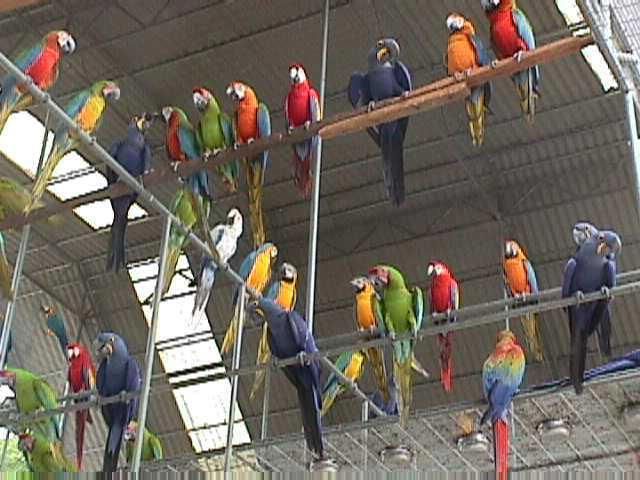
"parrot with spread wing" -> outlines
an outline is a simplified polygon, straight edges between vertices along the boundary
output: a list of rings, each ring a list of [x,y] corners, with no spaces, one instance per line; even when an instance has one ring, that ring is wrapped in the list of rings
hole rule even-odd
[[[515,240],[510,240],[505,243],[503,266],[504,279],[506,290],[509,296],[522,300],[522,305],[527,305],[531,303],[526,301],[526,297],[530,295],[535,295],[539,293],[536,274],[531,263],[520,245]],[[540,362],[544,360],[544,354],[538,314],[534,313],[522,316],[522,323],[528,350],[532,355],[536,361]]]
[[[11,287],[12,281],[12,269],[9,264],[6,252],[5,241],[2,232],[0,232],[0,292],[5,299],[9,299],[12,298],[12,291]]]
[[[395,268],[388,265],[378,265],[371,269],[368,274],[377,291],[381,292],[384,308],[384,322],[390,337],[395,340],[396,336],[410,334],[415,336],[421,327],[424,314],[424,302],[422,292],[419,287],[407,287],[403,274]],[[406,426],[410,411],[413,393],[412,364],[415,341],[413,338],[393,342],[393,353],[394,375],[399,384],[400,398],[399,410],[401,426]]]
[[[109,101],[118,100],[120,96],[120,90],[116,83],[105,80],[94,83],[91,87],[80,92],[68,103],[65,109],[66,114],[72,119],[81,130],[90,135],[94,135],[97,131],[104,116]],[[53,146],[46,161],[36,179],[31,192],[31,197],[24,209],[24,214],[28,215],[38,204],[44,193],[48,183],[52,179],[54,172],[60,161],[65,155],[78,147],[79,143],[76,133],[70,129],[65,124],[61,124],[55,131]]]
[[[523,52],[534,50],[536,46],[536,40],[531,24],[523,11],[516,6],[516,0],[481,0],[481,4],[490,22],[491,40],[493,48],[499,59],[514,57],[517,61],[521,61]],[[536,98],[540,95],[540,73],[539,66],[516,73],[512,78],[517,88],[520,99],[521,109],[527,120],[532,123],[534,119]]]
[[[91,391],[96,388],[96,368],[89,350],[77,343],[72,343],[67,346],[67,356],[69,364],[67,379],[73,393],[78,393]],[[86,423],[94,424],[90,410],[88,408],[84,410],[77,410],[75,413],[75,424],[76,458],[78,469],[82,469],[83,449]]]
[[[32,79],[35,86],[44,91],[48,90],[56,83],[59,73],[60,63],[64,55],[70,55],[75,51],[76,43],[74,39],[66,30],[50,31],[37,43],[31,47],[20,52],[13,62],[24,74]],[[32,105],[33,98],[15,76],[7,73],[0,81],[0,131],[1,133],[11,113],[23,110]]]
[[[518,391],[523,379],[525,368],[525,358],[523,350],[516,342],[515,334],[508,330],[503,330],[498,335],[496,347],[484,364],[482,374],[484,395],[489,405],[482,417],[480,424],[491,421],[493,428],[494,456],[496,475],[499,480],[505,480],[509,479],[510,407],[514,396]]]
[[[447,53],[447,66],[448,74],[458,77],[464,77],[474,69],[491,64],[491,57],[489,51],[476,33],[474,25],[464,17],[456,13],[452,13],[447,17],[446,22],[449,33]],[[474,146],[481,146],[484,140],[486,115],[490,111],[489,107],[492,91],[491,83],[487,83],[471,89],[471,95],[466,99],[465,104],[471,136]]]
[[[196,130],[196,135],[205,160],[211,155],[215,155],[222,150],[232,147],[235,143],[233,124],[232,120],[221,108],[217,100],[210,91],[202,87],[193,88],[193,103],[202,116]],[[238,187],[240,171],[239,161],[235,159],[228,163],[216,167],[223,184],[229,193],[235,193]]]
[[[300,363],[283,367],[283,371],[287,378],[296,389],[300,408],[307,447],[318,458],[324,458],[324,450],[321,420],[322,400],[320,380],[321,368],[319,359],[310,359],[303,356],[318,352],[313,335],[309,330],[305,319],[294,310],[288,312],[272,300],[263,297],[257,303],[257,307],[252,304],[249,309],[255,309],[255,313],[263,317],[268,324],[270,332],[269,341],[270,350],[276,358],[281,359],[300,356]]]
[[[139,179],[150,171],[152,154],[150,145],[145,135],[152,123],[153,117],[150,113],[132,117],[125,138],[114,143],[109,150],[109,154],[131,175]],[[128,222],[129,211],[139,195],[135,191],[117,198],[109,198],[114,214],[114,218],[111,226],[109,248],[107,258],[106,271],[117,272],[126,266],[126,230]],[[120,177],[108,166],[105,173],[109,185],[116,183]]]
[[[221,260],[226,263],[232,258],[236,251],[239,239],[242,234],[243,228],[243,219],[242,215],[238,209],[234,208],[228,212],[226,223],[222,223],[215,226],[211,231],[211,236]],[[200,271],[200,277],[192,311],[192,317],[195,318],[204,312],[215,280],[215,276],[218,268],[211,257],[205,255],[202,261]]]
[[[366,361],[366,357],[362,351],[350,351],[344,352],[337,358],[335,365],[338,370],[346,377],[356,384],[363,375]],[[332,372],[325,384],[322,393],[322,408],[321,415],[325,416],[333,405],[337,397],[349,388],[341,382],[337,374]]]
[[[255,250],[249,253],[240,266],[239,274],[245,281],[248,287],[260,293],[262,293],[267,286],[272,276],[272,270],[278,255],[278,249],[273,243],[266,243]],[[238,316],[238,303],[240,299],[240,292],[237,287],[234,292],[233,303],[234,315],[225,334],[221,349],[222,354],[227,353],[233,349],[235,342],[239,319]]]
[[[297,269],[291,264],[284,262],[281,267],[279,273],[279,278],[272,284],[267,292],[267,297],[275,302],[286,311],[290,311],[294,309],[297,301]],[[271,358],[271,353],[269,349],[269,335],[268,324],[264,322],[262,333],[258,348],[256,364],[260,365],[268,363]],[[253,386],[250,395],[250,399],[253,399],[264,382],[266,371],[262,369],[256,372]]]
[[[64,448],[61,441],[49,441],[47,438],[35,433],[21,433],[19,436],[18,448],[28,456],[29,462],[34,472],[41,473],[60,473],[64,472],[77,473],[79,468],[64,455]]]
[[[290,90],[285,100],[284,109],[286,123],[289,130],[302,126],[308,129],[311,123],[320,121],[322,117],[319,94],[310,82],[304,66],[300,64],[294,64],[289,67],[289,76],[291,84]],[[294,183],[305,199],[310,197],[312,186],[312,162],[317,154],[319,136],[316,135],[309,139],[293,145],[293,161]]]
[[[455,316],[451,315],[451,311],[457,311],[460,307],[460,293],[458,284],[450,268],[444,263],[437,261],[433,261],[428,264],[427,271],[428,276],[432,277],[430,293],[430,314],[446,313],[448,318],[442,321],[442,323],[454,322],[457,320]],[[450,331],[445,334],[442,333],[438,334],[438,343],[440,350],[441,380],[443,388],[446,392],[451,392],[453,388],[453,363],[452,359],[453,351],[452,344],[454,332]]]
[[[586,240],[579,248],[577,252],[568,262],[565,268],[562,286],[562,297],[566,298],[575,295],[581,295],[600,291],[608,296],[607,298],[593,302],[571,305],[567,309],[571,339],[570,375],[576,394],[582,393],[582,387],[587,351],[588,337],[596,330],[603,319],[610,320],[610,289],[616,286],[616,255],[620,252],[622,245],[620,238],[617,233],[605,230]],[[610,344],[608,335],[602,342]],[[599,331],[603,334],[610,334],[610,332]]]
[[[147,461],[160,460],[164,458],[163,451],[163,447],[161,442],[157,435],[145,428],[144,431],[141,460],[147,462]],[[127,464],[131,465],[133,461],[134,446],[139,427],[137,421],[131,421],[124,434]]]
[[[131,393],[139,392],[142,385],[141,371],[138,363],[134,357],[129,354],[127,346],[123,339],[115,333],[109,332],[104,332],[99,334],[94,342],[95,349],[100,360],[96,377],[96,385],[99,396],[108,397],[120,394],[124,392]],[[105,447],[102,471],[106,473],[116,471],[120,450],[125,430],[131,421],[136,418],[138,407],[138,397],[123,402],[112,403],[101,406],[102,416],[108,428],[108,432]]]
[[[42,310],[46,318],[46,324],[45,333],[49,336],[56,337],[60,345],[63,356],[67,358],[68,337],[65,325],[62,315],[52,306],[46,307],[42,306]]]
[[[43,410],[49,410],[59,407],[56,392],[44,379],[29,371],[16,368],[7,368],[0,371],[0,385],[6,385],[14,392],[17,409],[20,414],[31,414]],[[44,419],[35,421],[25,426],[38,434],[51,441],[60,440],[61,434],[59,427],[59,415],[55,415]]]
[[[368,73],[354,73],[351,77],[348,88],[349,99],[354,108],[365,106],[372,108],[376,102],[408,94],[413,89],[411,75],[407,67],[399,60],[400,48],[398,44],[394,39],[386,38],[378,41],[375,47],[368,53]],[[366,130],[382,152],[384,183],[387,195],[394,205],[398,206],[404,202],[405,196],[403,154],[405,137],[409,121],[408,117],[388,122]]]
[[[263,103],[259,101],[253,89],[244,83],[238,82],[232,82],[227,88],[226,93],[235,103],[236,107],[233,125],[237,144],[248,144],[271,135],[271,120],[268,107]],[[246,173],[250,214],[255,249],[265,243],[266,238],[263,214],[263,189],[265,178],[265,174],[269,161],[269,151],[264,151],[255,158],[249,159],[245,157],[244,162]]]

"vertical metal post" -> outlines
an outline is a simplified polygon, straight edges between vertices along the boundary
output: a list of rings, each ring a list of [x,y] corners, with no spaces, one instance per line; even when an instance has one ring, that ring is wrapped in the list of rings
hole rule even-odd
[[[315,294],[316,266],[317,256],[317,246],[319,214],[321,165],[322,149],[322,139],[318,138],[316,155],[313,170],[313,182],[311,203],[310,224],[308,255],[306,302],[306,311],[305,313],[308,324],[309,331],[313,333]],[[320,107],[323,116],[324,114],[327,68],[328,38],[329,15],[330,9],[330,0],[325,0],[323,20],[323,37],[321,67],[320,100]]]
[[[261,435],[260,437],[262,441],[267,437],[268,433],[268,414],[270,397],[271,379],[272,367],[270,363],[266,368],[265,380],[264,393],[262,414],[261,427]]]
[[[361,415],[362,422],[366,425],[362,432],[363,452],[363,472],[367,472],[368,452],[368,429],[366,426],[368,422],[369,418],[369,402],[363,402],[362,407],[362,417]]]
[[[140,396],[140,406],[138,418],[138,429],[134,444],[134,448],[133,461],[131,467],[131,471],[134,475],[138,474],[140,467],[144,434],[149,401],[150,388],[155,352],[155,344],[158,327],[158,317],[164,283],[165,282],[164,273],[167,256],[171,224],[170,218],[166,217],[164,224],[163,233],[161,241],[160,254],[158,268],[158,275],[153,298],[152,315],[147,342],[145,358],[145,372],[141,395]]]
[[[637,119],[634,102],[634,95],[633,91],[627,91],[625,94],[625,101],[627,121],[630,141],[630,149],[634,166],[635,186],[634,193],[636,201],[636,207],[640,210],[640,139],[638,138]]]
[[[227,439],[224,463],[224,472],[230,471],[233,442],[233,435],[235,415],[235,410],[237,397],[239,377],[236,373],[231,380],[231,395],[229,407],[229,413],[227,425]],[[236,340],[233,352],[233,356],[231,369],[234,371],[240,367],[241,349],[244,322],[246,298],[247,293],[246,288],[242,287],[240,291],[240,301],[238,307],[239,312],[238,317],[238,323]]]
[[[11,286],[12,292],[12,297],[8,302],[1,334],[0,339],[0,368],[4,368],[6,361],[8,344],[12,321],[15,314],[15,305],[18,294],[18,289],[20,282],[30,234],[31,225],[28,224],[23,227],[21,237],[17,258],[15,263]],[[49,113],[47,109],[43,126],[44,130],[40,153],[36,173],[37,178],[43,165],[48,135]]]
[[[502,287],[503,293],[503,299],[506,301],[508,297],[505,282],[504,276],[503,263],[505,259],[505,243],[506,241],[504,233],[504,226],[502,221],[499,221],[500,237],[500,246],[501,256],[499,266],[499,274],[501,278]],[[505,329],[510,330],[510,321],[509,316],[505,316]],[[509,307],[505,303],[504,311],[508,313]]]

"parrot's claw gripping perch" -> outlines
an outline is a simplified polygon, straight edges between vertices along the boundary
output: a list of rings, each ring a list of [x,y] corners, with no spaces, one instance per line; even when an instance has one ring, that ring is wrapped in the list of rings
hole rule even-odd
[[[520,63],[522,61],[522,57],[524,52],[521,50],[514,54],[513,58],[515,59],[517,63]]]
[[[171,162],[171,167],[175,173],[177,173],[179,164],[179,162]]]
[[[254,138],[249,138],[246,143],[248,144],[252,144],[255,140]]]
[[[289,125],[287,128],[287,132],[289,135],[292,134],[295,129],[292,125]]]
[[[602,286],[601,289],[601,293],[605,296],[607,300],[611,300],[613,297],[612,293],[611,295],[611,290],[606,286]]]
[[[367,112],[371,112],[375,107],[376,103],[375,101],[370,101],[367,106]]]
[[[577,298],[578,302],[578,304],[582,302],[584,299],[584,294],[582,291],[578,290],[577,292],[576,290],[575,297]]]
[[[301,366],[303,366],[307,365],[307,357],[305,352],[299,352],[296,356]]]
[[[232,150],[237,150],[239,148],[239,144],[236,142],[234,142],[232,148],[234,149]]]
[[[311,125],[311,121],[307,120],[308,121],[305,121],[303,126],[305,130],[309,130],[309,129]]]
[[[497,59],[493,59],[490,63],[490,67],[493,69],[497,68],[498,64],[498,60]]]

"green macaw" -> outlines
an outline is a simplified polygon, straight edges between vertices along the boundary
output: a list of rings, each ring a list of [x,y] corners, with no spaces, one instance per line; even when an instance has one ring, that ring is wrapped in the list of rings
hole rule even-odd
[[[219,151],[232,147],[235,141],[232,119],[221,109],[215,96],[208,90],[202,87],[193,88],[193,101],[196,108],[201,112],[202,116],[196,130],[196,136],[204,156],[215,154]],[[229,193],[235,193],[238,187],[240,168],[239,159],[217,167],[218,172],[225,187]]]
[[[56,392],[47,382],[38,376],[26,370],[15,368],[7,368],[0,371],[0,385],[6,385],[13,390],[18,411],[21,414],[29,414],[34,413],[40,410],[47,410],[59,407]],[[59,427],[60,422],[59,415],[55,415],[48,418],[34,422],[28,426],[33,432],[42,436],[46,439],[52,441],[60,440],[61,434]]]
[[[19,435],[19,448],[28,456],[31,467],[34,472],[68,472],[77,473],[78,469],[74,462],[70,461],[64,454],[63,445],[61,441],[55,441],[51,442],[44,437],[35,433],[24,433]]]
[[[12,270],[8,262],[6,254],[5,241],[3,236],[0,231],[0,294],[6,299],[12,298],[12,292],[11,288],[12,278]]]
[[[147,461],[160,460],[164,458],[162,444],[159,438],[145,427],[144,432],[141,461]],[[134,445],[138,429],[138,423],[132,420],[129,424],[125,432],[124,437],[126,444],[126,455],[127,463],[131,466],[133,459]]]
[[[424,303],[422,291],[419,287],[407,287],[405,280],[401,272],[393,267],[386,265],[377,265],[369,271],[369,277],[381,294],[384,306],[384,321],[389,335],[393,340],[397,336],[403,336],[407,334],[416,335],[422,324],[424,311]],[[412,365],[414,357],[413,352],[415,344],[415,339],[394,342],[393,347],[394,375],[400,387],[400,401],[399,406],[401,426],[406,426],[412,402]]]
[[[4,177],[0,177],[0,221],[4,221],[8,216],[21,214],[28,203],[30,199],[30,191],[26,188],[14,180]],[[44,202],[37,202],[35,207],[39,208],[44,206]]]

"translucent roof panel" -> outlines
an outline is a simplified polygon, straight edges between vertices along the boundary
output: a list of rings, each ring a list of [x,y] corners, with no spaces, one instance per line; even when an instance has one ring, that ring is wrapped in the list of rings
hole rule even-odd
[[[19,112],[11,115],[8,120],[0,136],[0,151],[10,160],[26,173],[29,177],[33,178],[37,169],[38,162],[41,150],[41,143],[44,131],[44,126],[35,116],[28,112]],[[53,141],[53,133],[50,132],[48,136],[45,159],[49,152]]]

